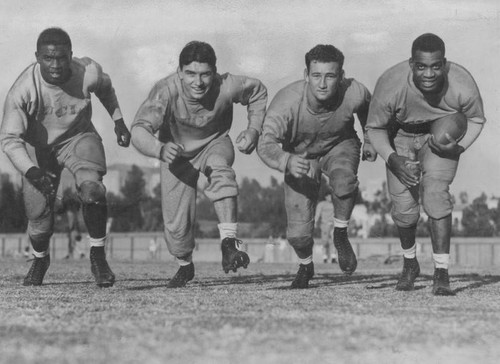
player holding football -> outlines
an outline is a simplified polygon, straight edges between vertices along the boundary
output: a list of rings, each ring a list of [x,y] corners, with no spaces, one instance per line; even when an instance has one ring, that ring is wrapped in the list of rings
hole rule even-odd
[[[352,274],[357,266],[357,260],[348,238],[347,229],[357,196],[358,186],[357,172],[360,160],[361,143],[354,128],[354,113],[364,129],[371,95],[365,86],[353,79],[345,78],[343,67],[344,57],[341,51],[331,45],[317,45],[305,55],[306,67],[303,80],[297,81],[279,91],[270,105],[264,122],[262,135],[258,147],[258,154],[267,165],[284,173],[285,177],[285,204],[287,215],[287,238],[299,258],[299,268],[291,288],[308,288],[309,280],[314,276],[313,251],[313,236],[315,212],[322,172],[329,178],[334,208],[334,244],[338,252],[339,267],[347,274]],[[363,158],[372,161],[377,157],[375,151],[366,138],[363,148]]]
[[[108,287],[114,285],[115,277],[106,260],[105,251],[107,213],[106,190],[102,182],[106,169],[104,150],[101,139],[91,121],[91,92],[98,97],[114,121],[114,128],[119,146],[127,147],[130,142],[130,134],[124,122],[110,78],[97,63],[89,58],[73,58],[71,40],[67,33],[59,28],[48,28],[41,33],[37,41],[36,62],[29,66],[17,79],[7,95],[0,134],[1,147],[16,168],[23,176],[23,194],[28,222],[28,233],[34,252],[34,259],[23,285],[41,285],[45,274],[50,264],[49,243],[53,233],[55,192],[60,180],[61,171],[65,167],[74,175],[76,186],[82,205],[83,216],[90,236],[90,252],[91,270],[99,287]]]
[[[408,291],[414,289],[414,281],[421,272],[416,257],[415,232],[419,216],[419,197],[421,193],[423,207],[429,218],[434,264],[433,295],[455,295],[450,288],[448,272],[450,246],[452,201],[449,192],[449,187],[455,176],[460,155],[474,142],[482,130],[485,121],[481,96],[471,75],[461,66],[446,60],[444,42],[436,35],[428,33],[420,36],[413,42],[410,60],[399,63],[388,70],[380,77],[376,85],[367,122],[367,130],[370,140],[380,156],[387,162],[387,174],[388,188],[392,201],[392,217],[398,228],[404,259],[403,271],[396,285],[397,290]],[[448,134],[447,142],[439,142],[430,134],[432,122],[443,117],[449,117],[453,128],[453,120],[462,116],[456,113],[464,113],[467,119],[467,130],[460,144]],[[417,162],[422,172],[411,172]]]
[[[237,200],[238,188],[233,169],[234,147],[228,134],[232,123],[234,102],[246,105],[248,112],[248,128],[240,133],[236,140],[239,151],[248,154],[255,149],[263,121],[267,99],[267,90],[259,80],[243,76],[217,73],[215,52],[208,43],[194,41],[187,44],[180,53],[178,71],[159,81],[139,109],[132,126],[132,143],[139,151],[148,156],[160,159],[162,206],[167,246],[171,254],[175,256],[180,266],[176,274],[168,283],[169,288],[184,287],[194,276],[194,265],[192,261],[192,253],[195,246],[194,233],[197,182],[201,171],[207,178],[209,183],[204,192],[213,203],[220,222],[218,226],[221,238],[222,266],[226,273],[231,270],[235,272],[240,267],[246,268],[249,263],[249,256],[239,249],[241,241],[237,239]],[[158,138],[154,135],[159,132]]]

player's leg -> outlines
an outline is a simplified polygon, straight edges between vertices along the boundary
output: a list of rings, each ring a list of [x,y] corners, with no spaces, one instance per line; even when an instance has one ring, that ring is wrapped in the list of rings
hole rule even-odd
[[[195,223],[196,191],[199,172],[189,161],[181,159],[169,165],[162,163],[160,168],[161,178],[162,211],[164,223],[164,234],[168,250],[175,258],[180,267],[168,284],[168,288],[176,288],[183,287],[194,278],[195,269],[192,259],[192,253],[195,247],[194,231],[193,227]]]
[[[440,157],[431,151],[427,143],[421,150],[423,175],[422,180],[422,201],[424,209],[429,216],[434,265],[435,266],[433,292],[436,295],[454,295],[455,293],[450,288],[448,275],[451,234],[453,201],[449,192],[449,187],[455,176],[459,161]]]
[[[287,239],[297,255],[299,262],[299,268],[290,288],[308,288],[310,279],[314,276],[313,249],[314,243],[313,237],[314,225],[314,214],[318,196],[319,186],[319,180],[306,177],[296,178],[288,174],[285,177],[284,193],[285,195],[285,207],[287,215]]]
[[[53,233],[54,219],[53,206],[55,197],[50,200],[28,182],[27,178],[23,178],[22,185],[22,191],[26,214],[28,221],[27,231],[33,250],[34,258],[30,269],[23,282],[24,286],[37,286],[42,284],[46,272],[50,265],[50,257],[49,246],[51,237]],[[60,173],[60,169],[54,156],[50,153],[45,153],[37,150],[36,157],[33,149],[29,148],[28,151],[33,160],[38,160],[38,164],[40,168],[54,176],[53,183],[56,189],[59,183]]]
[[[403,268],[402,272],[396,285],[396,290],[405,291],[410,291],[414,289],[414,282],[420,273],[420,269],[416,254],[416,229],[420,214],[419,203],[419,185],[409,189],[387,168],[387,184],[392,203],[391,215],[397,227],[404,259]],[[395,147],[398,154],[409,157],[414,151],[414,137],[400,134],[394,140]]]
[[[326,155],[321,159],[321,167],[323,172],[328,176],[330,185],[332,192],[332,200],[334,207],[334,244],[337,250],[338,255],[339,265],[343,272],[347,274],[351,274],[356,270],[357,264],[357,259],[348,238],[348,226],[357,196],[359,181],[358,183],[357,173],[360,160],[360,148],[361,144],[358,139],[349,139],[340,143],[336,146]]]
[[[223,270],[227,273],[232,270],[235,273],[239,267],[246,268],[250,262],[248,254],[240,249],[242,241],[237,238],[237,202],[238,188],[234,171],[232,167],[234,160],[234,148],[229,137],[224,137],[213,141],[210,145],[205,148],[200,157],[200,169],[207,177],[208,185],[205,191],[206,196],[214,203],[214,207],[219,220],[218,228],[220,233]]]
[[[61,150],[58,158],[68,169],[74,175],[77,192],[82,206],[82,214],[89,235],[91,271],[94,276],[96,283],[99,287],[111,287],[115,281],[115,276],[108,264],[105,253],[105,246],[107,238],[107,225],[108,215],[106,195],[106,189],[102,181],[103,176],[106,172],[106,166],[104,150],[100,137],[93,133],[87,133],[76,138]]]

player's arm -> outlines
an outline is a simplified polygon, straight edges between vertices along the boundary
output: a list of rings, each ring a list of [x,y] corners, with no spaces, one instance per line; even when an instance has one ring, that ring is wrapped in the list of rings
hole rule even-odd
[[[363,137],[364,141],[362,151],[362,159],[372,162],[376,160],[377,156],[377,152],[371,143],[366,130],[366,126],[371,98],[371,95],[367,88],[361,85],[362,98],[360,104],[356,110],[356,114],[360,123],[363,133]]]
[[[164,116],[169,105],[169,93],[165,84],[160,80],[151,91],[147,98],[140,107],[131,126],[131,142],[138,151],[147,156],[159,159],[167,163],[172,163],[181,153],[183,149],[182,146],[172,142],[163,143],[155,136],[163,122]]]
[[[130,143],[131,135],[123,119],[115,91],[112,85],[112,82],[108,74],[104,73],[98,64],[88,59],[89,65],[88,63],[86,72],[92,73],[96,75],[95,88],[94,86],[93,91],[108,112],[115,124],[114,131],[116,135],[118,145],[124,147],[128,147]],[[96,69],[92,72],[92,68]]]
[[[236,80],[240,85],[240,92],[237,93],[237,97],[232,101],[238,102],[247,107],[248,119],[248,127],[239,134],[236,140],[237,147],[242,152],[249,155],[256,148],[258,139],[262,128],[267,102],[267,89],[259,79],[240,76],[234,76]]]
[[[0,144],[2,149],[14,166],[21,174],[25,175],[28,170],[36,165],[31,159],[27,151],[25,142],[23,138],[27,132],[29,113],[35,111],[30,109],[35,107],[36,102],[29,102],[29,96],[20,94],[14,85],[7,96],[4,106],[2,124],[0,128]]]
[[[471,146],[479,136],[483,128],[486,121],[484,114],[482,98],[475,82],[471,76],[466,72],[463,82],[463,88],[460,100],[462,101],[461,109],[460,111],[467,117],[467,130],[460,143],[448,135],[446,135],[449,143],[440,143],[431,136],[429,140],[429,147],[437,154],[449,158],[456,158]]]

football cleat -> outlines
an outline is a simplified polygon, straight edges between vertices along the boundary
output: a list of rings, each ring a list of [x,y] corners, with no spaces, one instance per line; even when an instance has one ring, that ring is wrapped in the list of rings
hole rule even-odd
[[[449,283],[449,279],[448,270],[443,268],[436,268],[434,271],[432,294],[439,296],[454,296],[457,294],[451,290]]]
[[[186,286],[187,282],[191,281],[194,277],[194,271],[195,273],[194,265],[191,261],[190,265],[180,266],[178,270],[172,279],[168,282],[167,287],[170,288],[178,288]]]
[[[305,289],[309,287],[309,281],[314,275],[314,263],[312,262],[306,265],[300,264],[299,265],[299,269],[297,273],[295,278],[292,283],[291,286],[292,289]]]
[[[104,247],[91,247],[90,254],[91,271],[95,279],[97,286],[102,287],[110,287],[114,285],[115,279],[115,275],[111,270],[107,262],[105,254]]]
[[[334,245],[337,250],[338,263],[341,269],[345,274],[350,275],[356,270],[357,266],[357,261],[356,256],[349,241],[346,228],[338,229],[340,228],[334,228]]]
[[[396,286],[395,289],[399,291],[412,291],[414,288],[414,280],[418,277],[420,273],[420,269],[419,264],[416,258],[409,259],[404,257],[404,262],[403,269]]]
[[[39,258],[35,257],[31,259],[33,262],[27,274],[24,279],[23,284],[25,286],[38,286],[42,285],[45,274],[48,269],[50,265],[50,255],[46,255],[45,257]]]
[[[231,270],[236,273],[238,267],[239,268],[242,267],[246,269],[250,261],[248,254],[238,249],[242,242],[235,238],[226,238],[221,241],[222,261],[222,266],[225,273],[227,273]]]

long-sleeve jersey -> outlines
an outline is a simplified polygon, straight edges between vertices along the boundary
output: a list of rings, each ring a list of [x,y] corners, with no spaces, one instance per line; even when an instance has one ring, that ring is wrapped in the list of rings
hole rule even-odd
[[[442,93],[432,97],[423,95],[421,91],[416,87],[413,78],[413,74],[408,61],[404,61],[387,70],[378,80],[374,92],[370,108],[366,127],[372,143],[381,156],[386,160],[393,151],[385,137],[383,145],[378,144],[377,130],[387,130],[390,125],[398,125],[391,123],[408,124],[419,124],[431,122],[444,116],[459,112],[463,113],[468,119],[469,127],[473,124],[484,124],[486,120],[484,116],[483,105],[481,97],[475,81],[466,69],[455,63],[448,61],[445,66],[445,82]]]
[[[363,128],[365,123],[371,96],[369,92],[365,86],[353,79],[346,79],[340,85],[338,92],[338,99],[337,106],[334,111],[323,113],[316,113],[309,108],[307,100],[307,83],[303,80],[294,82],[278,92],[269,106],[264,122],[262,135],[258,147],[258,153],[261,158],[269,167],[284,172],[290,154],[302,154],[306,152],[308,157],[316,157],[323,156],[339,143],[344,140],[357,137],[354,125],[354,114],[357,114]]]
[[[248,127],[260,132],[267,102],[267,88],[257,79],[229,74],[216,74],[213,84],[205,97],[201,101],[190,98],[183,90],[182,82],[178,74],[175,73],[161,80],[154,86],[149,95],[140,107],[132,125],[132,142],[139,151],[148,156],[159,158],[161,146],[165,143],[170,141],[183,146],[182,156],[190,158],[195,155],[214,139],[228,134],[232,124],[233,116],[233,103],[239,103],[247,107],[248,117]],[[138,128],[144,128],[147,132],[139,132]],[[159,131],[158,139],[154,135]]]
[[[61,85],[53,85],[46,82],[40,72],[40,67],[38,63],[33,64],[23,71],[9,91],[5,103],[2,124],[0,130],[0,143],[3,150],[17,169],[23,174],[34,165],[27,152],[25,142],[37,148],[56,147],[66,143],[79,134],[88,131],[96,131],[92,122],[91,92],[96,94],[114,121],[123,117],[109,76],[103,72],[101,66],[88,57],[78,58],[73,57],[71,65],[71,75],[69,80]]]

